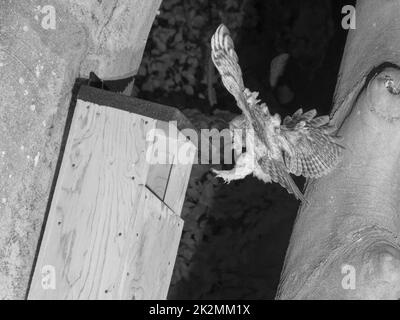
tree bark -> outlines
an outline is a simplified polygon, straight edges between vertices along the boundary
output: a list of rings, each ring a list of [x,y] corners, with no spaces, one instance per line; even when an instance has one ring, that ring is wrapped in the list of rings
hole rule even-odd
[[[117,0],[109,1],[87,0],[32,0],[1,0],[0,5],[0,217],[0,299],[21,299],[25,297],[34,258],[52,184],[74,83],[76,78],[88,76],[89,72],[93,71],[103,78],[110,79],[124,78],[135,74],[139,66],[149,31],[161,0]],[[51,7],[55,9],[55,25],[52,24]]]
[[[400,96],[396,90],[400,85],[400,71],[396,69],[400,62],[400,17],[400,0],[358,0],[356,8],[356,29],[349,32],[338,81],[332,114],[333,122],[337,125],[345,147],[343,158],[338,168],[326,177],[308,182],[306,194],[309,203],[300,208],[287,253],[276,299],[400,299],[400,217],[399,213],[400,197]],[[386,81],[389,77],[393,79],[392,83]]]

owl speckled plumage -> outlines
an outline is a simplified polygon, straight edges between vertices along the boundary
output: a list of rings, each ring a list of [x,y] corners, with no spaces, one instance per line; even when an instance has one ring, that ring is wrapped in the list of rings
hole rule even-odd
[[[290,175],[291,173],[298,176],[302,175],[308,178],[317,178],[330,172],[338,164],[343,147],[338,144],[338,138],[334,135],[335,127],[331,125],[329,116],[316,117],[316,110],[311,110],[304,113],[301,108],[291,116],[286,116],[282,123],[279,114],[271,115],[266,104],[257,99],[258,93],[246,89],[243,82],[241,69],[238,63],[238,57],[234,49],[234,45],[228,30],[224,25],[220,25],[211,39],[212,59],[221,76],[223,84],[230,93],[235,97],[237,104],[243,113],[231,121],[230,126],[234,139],[234,148],[238,155],[235,167],[231,170],[220,171],[214,170],[218,177],[222,178],[227,182],[233,180],[242,179],[247,175],[252,174],[261,180],[267,183],[272,181],[280,184],[284,187],[298,199],[305,201],[304,196],[295,183]],[[246,152],[242,153],[241,146],[237,146],[235,136],[236,129],[244,130],[246,138]]]

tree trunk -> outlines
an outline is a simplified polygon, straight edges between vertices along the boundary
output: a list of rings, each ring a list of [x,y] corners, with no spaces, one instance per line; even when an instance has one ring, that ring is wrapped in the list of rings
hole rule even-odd
[[[149,31],[161,0],[117,0],[109,1],[87,0],[32,0],[1,0],[0,5],[0,217],[0,299],[24,299],[26,292],[54,175],[74,83],[77,77],[87,77],[91,70],[101,77],[109,79],[127,78],[137,72]]]
[[[356,29],[349,32],[339,77],[332,114],[334,123],[339,127],[339,135],[343,137],[344,155],[339,167],[328,176],[308,183],[306,194],[309,204],[303,205],[299,211],[287,254],[277,298],[282,299],[400,299],[400,217],[399,213],[400,197],[400,90],[400,71],[396,68],[400,63],[400,0],[358,0],[356,10]]]

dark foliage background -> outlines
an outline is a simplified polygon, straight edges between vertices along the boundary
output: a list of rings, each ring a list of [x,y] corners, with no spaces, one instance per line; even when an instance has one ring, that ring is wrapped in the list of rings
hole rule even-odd
[[[223,128],[239,111],[233,100],[222,86],[210,59],[210,39],[217,26],[222,22],[231,30],[242,67],[246,86],[252,90],[260,92],[260,96],[274,112],[278,112],[283,116],[302,107],[307,110],[315,107],[320,114],[329,112],[347,32],[341,28],[342,6],[349,4],[354,5],[354,1],[326,0],[164,0],[150,34],[142,64],[135,82],[137,95],[142,98],[177,107],[199,128]],[[298,204],[286,191],[276,184],[264,184],[251,177],[224,186],[212,176],[207,165],[194,165],[182,214],[185,224],[169,294],[169,299],[273,299],[275,294]],[[272,88],[269,82],[271,60],[282,53],[289,53],[289,59],[276,87]]]

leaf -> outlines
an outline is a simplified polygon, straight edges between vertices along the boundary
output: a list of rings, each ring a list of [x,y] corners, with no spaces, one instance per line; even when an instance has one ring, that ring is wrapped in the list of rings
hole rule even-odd
[[[154,91],[154,87],[151,81],[146,81],[142,86],[142,90],[145,91],[153,92]]]
[[[174,79],[176,83],[177,83],[181,82],[182,78],[180,74],[178,73],[177,73],[174,75]]]
[[[192,21],[192,25],[197,28],[201,28],[204,24],[206,20],[204,20],[206,19],[202,16],[199,15],[195,17]]]
[[[239,7],[239,5],[238,1],[234,0],[226,0],[225,7],[227,9],[235,9]]]
[[[147,68],[142,64],[139,69],[138,71],[138,75],[141,76],[145,76],[147,73]]]
[[[279,78],[283,75],[285,68],[286,65],[289,58],[289,54],[285,53],[279,55],[272,59],[270,66],[270,79],[269,79],[271,87],[273,88],[277,85]]]
[[[163,9],[168,10],[169,10],[176,4],[181,0],[164,0],[162,4],[163,8]]]
[[[192,86],[188,85],[184,85],[183,88],[186,94],[191,95],[195,94],[194,93],[194,90]]]
[[[178,42],[182,42],[183,38],[182,31],[181,29],[179,32],[178,31],[174,38],[174,42],[176,43]]]
[[[190,71],[184,71],[183,70],[182,75],[189,83],[189,85],[195,85],[196,80],[194,75],[195,71],[196,70],[190,69],[188,70]]]

